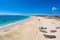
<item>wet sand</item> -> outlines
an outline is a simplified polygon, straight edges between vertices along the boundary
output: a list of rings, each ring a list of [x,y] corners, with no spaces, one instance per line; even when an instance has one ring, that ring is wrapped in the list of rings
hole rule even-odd
[[[0,40],[60,40],[60,35],[59,37],[60,31],[60,29],[55,29],[55,27],[59,26],[60,27],[60,19],[58,17],[59,20],[57,20],[53,17],[52,19],[47,17],[39,16],[31,16],[30,19],[23,22],[19,22],[12,25],[9,25],[9,27],[5,27],[0,29]],[[48,35],[53,34],[57,36],[57,38],[53,39],[46,38],[42,35],[44,34],[50,34]],[[40,31],[39,32],[39,27],[40,27],[43,26],[47,27],[46,31],[49,33],[44,33]],[[54,33],[50,33],[50,30],[54,30],[53,29],[59,32]]]

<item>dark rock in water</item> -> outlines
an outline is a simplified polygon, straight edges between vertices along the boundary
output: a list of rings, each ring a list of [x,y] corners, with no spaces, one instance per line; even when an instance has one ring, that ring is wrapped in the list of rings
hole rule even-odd
[[[3,22],[6,22],[6,20],[3,20]]]

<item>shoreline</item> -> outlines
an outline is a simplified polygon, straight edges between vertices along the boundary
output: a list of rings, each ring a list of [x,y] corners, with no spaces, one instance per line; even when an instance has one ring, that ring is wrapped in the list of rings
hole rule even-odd
[[[20,26],[22,25],[19,23],[23,23],[31,19],[31,17],[30,17],[24,20],[15,22],[2,27],[0,27],[0,35],[4,35],[11,32],[17,28]],[[5,31],[6,29],[6,33]],[[15,27],[15,25],[16,25],[16,26]],[[14,29],[13,30],[13,28],[14,28]],[[18,26],[18,27],[17,27],[17,26]]]
[[[23,22],[28,20],[32,17],[30,17],[26,19],[19,21],[21,20],[8,24],[7,26],[7,24],[4,26],[0,26],[0,29],[8,26],[12,25]]]

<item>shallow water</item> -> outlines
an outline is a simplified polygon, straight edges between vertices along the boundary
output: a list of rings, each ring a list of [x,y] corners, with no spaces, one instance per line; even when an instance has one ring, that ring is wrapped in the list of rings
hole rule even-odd
[[[3,25],[9,24],[14,22],[23,20],[29,18],[29,16],[25,16],[13,15],[0,15],[0,26],[5,26]]]

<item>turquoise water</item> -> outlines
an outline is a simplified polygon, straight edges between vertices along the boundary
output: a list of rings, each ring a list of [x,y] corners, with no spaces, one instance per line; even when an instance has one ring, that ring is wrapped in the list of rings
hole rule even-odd
[[[15,22],[21,20],[19,21],[29,18],[29,16],[25,16],[13,15],[0,15],[0,26],[3,26],[7,24]]]

